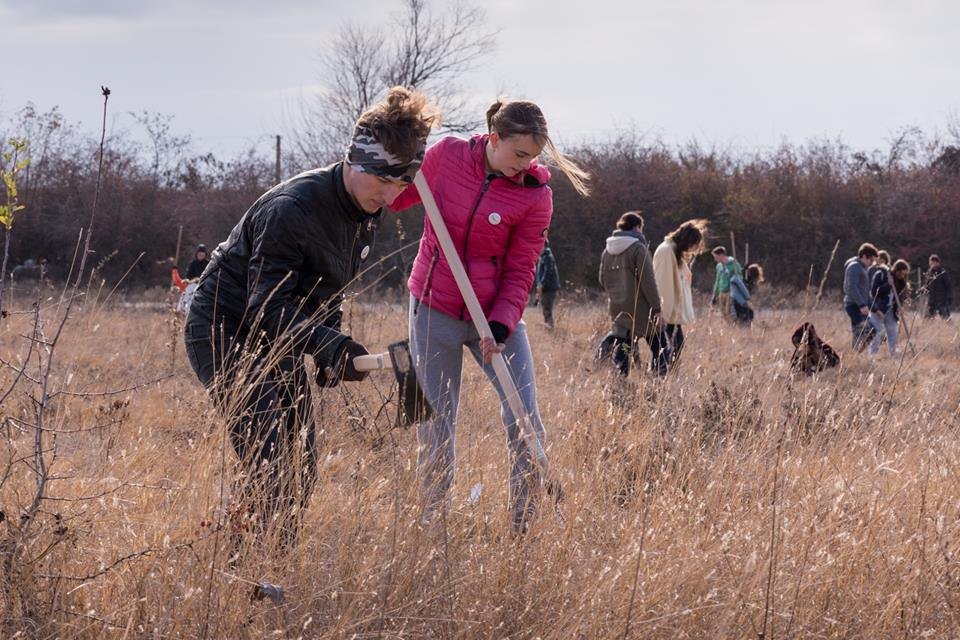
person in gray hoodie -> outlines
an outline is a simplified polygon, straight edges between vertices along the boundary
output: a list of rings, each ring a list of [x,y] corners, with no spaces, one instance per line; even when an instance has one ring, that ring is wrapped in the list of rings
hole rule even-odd
[[[843,297],[844,308],[851,320],[852,336],[852,346],[856,351],[861,352],[871,340],[876,329],[869,321],[870,317],[870,282],[868,274],[868,270],[878,258],[878,251],[875,246],[869,243],[864,243],[859,247],[857,256],[849,258],[845,264],[843,288]]]
[[[651,369],[661,376],[666,376],[670,354],[668,343],[664,336],[661,304],[648,243],[642,233],[644,222],[640,212],[632,211],[623,214],[617,222],[616,229],[606,241],[606,246],[601,258],[599,281],[609,298],[608,309],[613,326],[609,339],[613,344],[613,360],[620,374],[628,376],[630,357],[634,340],[642,337],[648,342],[652,354]]]

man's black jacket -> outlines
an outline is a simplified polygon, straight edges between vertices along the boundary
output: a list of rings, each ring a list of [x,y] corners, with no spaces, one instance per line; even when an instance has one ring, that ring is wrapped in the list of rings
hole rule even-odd
[[[928,283],[928,306],[935,307],[948,306],[952,304],[952,295],[950,278],[948,273],[944,267],[939,266],[929,270],[927,275]]]
[[[188,266],[185,278],[189,280],[200,277],[209,263],[209,259],[205,259],[201,261],[195,258]]]
[[[191,307],[191,322],[195,319],[213,322],[214,314],[232,319],[244,335],[258,335],[264,330],[269,343],[281,338],[290,339],[293,352],[314,354],[320,366],[332,366],[338,349],[347,337],[340,333],[340,306],[344,289],[357,273],[361,262],[368,255],[379,214],[367,214],[354,203],[344,187],[342,162],[329,167],[306,172],[276,186],[259,198],[243,216],[228,238],[214,250]]]

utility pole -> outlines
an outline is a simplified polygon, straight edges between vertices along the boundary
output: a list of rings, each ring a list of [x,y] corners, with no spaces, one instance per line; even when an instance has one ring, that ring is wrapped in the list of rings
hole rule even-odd
[[[276,134],[276,148],[275,171],[275,183],[281,183],[281,136]]]

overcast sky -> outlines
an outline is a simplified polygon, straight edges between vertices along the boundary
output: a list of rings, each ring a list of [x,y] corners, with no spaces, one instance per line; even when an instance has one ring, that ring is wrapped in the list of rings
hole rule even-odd
[[[773,0],[613,0],[533,2],[490,0],[484,3],[489,27],[499,29],[497,50],[480,69],[464,78],[463,85],[485,103],[499,92],[539,101],[558,140],[570,142],[608,138],[619,129],[632,128],[678,143],[691,139],[748,149],[819,137],[841,137],[855,148],[881,148],[899,127],[941,128],[960,111],[960,4],[955,0],[805,0],[787,3]],[[232,152],[256,141],[268,151],[270,134],[283,133],[291,110],[320,83],[317,52],[347,19],[360,24],[384,23],[400,6],[399,0],[229,0],[0,0],[0,113],[9,115],[30,100],[43,110],[58,104],[66,117],[93,130],[99,119],[101,83],[111,87],[112,126],[133,126],[127,112],[147,110],[173,115],[175,131],[193,136],[198,148]]]

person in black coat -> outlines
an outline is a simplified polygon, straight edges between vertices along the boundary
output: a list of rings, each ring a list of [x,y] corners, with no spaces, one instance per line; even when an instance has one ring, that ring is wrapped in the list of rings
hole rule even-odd
[[[536,283],[537,298],[543,314],[544,321],[548,328],[553,329],[555,324],[553,313],[558,292],[561,287],[561,283],[554,255],[547,239],[537,263],[535,285]]]
[[[307,171],[271,188],[249,208],[223,243],[216,247],[202,276],[185,323],[185,343],[189,362],[226,420],[242,471],[236,494],[242,516],[253,520],[238,527],[261,536],[274,526],[284,545],[293,542],[314,483],[316,463],[315,430],[310,386],[304,357],[314,358],[319,385],[332,386],[341,380],[358,381],[367,375],[353,368],[353,358],[368,351],[341,330],[341,306],[344,292],[369,254],[382,207],[389,205],[411,182],[423,160],[427,137],[435,118],[423,94],[395,86],[385,100],[360,116],[345,159],[327,167]]]
[[[939,315],[945,319],[950,317],[950,309],[952,305],[952,283],[949,274],[942,264],[938,255],[934,254],[929,257],[929,270],[926,277],[926,285],[928,293],[928,302],[927,317],[931,318]]]
[[[195,257],[188,266],[185,279],[192,280],[200,277],[209,263],[207,248],[205,244],[198,244],[195,254]]]

